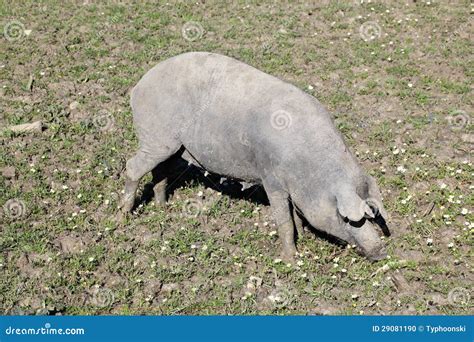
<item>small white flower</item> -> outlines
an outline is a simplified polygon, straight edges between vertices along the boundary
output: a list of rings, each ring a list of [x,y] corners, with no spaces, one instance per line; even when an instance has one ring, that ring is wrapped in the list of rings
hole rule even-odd
[[[429,246],[433,244],[433,239],[432,238],[428,238],[426,241],[427,245],[429,245]]]
[[[404,173],[408,170],[402,165],[401,165],[397,167],[397,171],[401,173]]]
[[[278,258],[274,259],[274,263],[276,263],[277,264],[282,262],[282,260],[283,259]]]
[[[462,208],[461,213],[463,215],[467,215],[469,211],[468,210],[467,208]]]

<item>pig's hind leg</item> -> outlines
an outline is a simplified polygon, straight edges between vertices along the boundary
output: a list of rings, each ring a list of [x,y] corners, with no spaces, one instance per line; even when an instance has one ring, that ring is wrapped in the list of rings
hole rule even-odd
[[[166,161],[160,164],[152,170],[153,179],[152,181],[154,185],[153,188],[155,204],[158,206],[164,206],[166,203],[166,194],[168,183],[168,177],[171,172],[175,166],[173,162],[173,158],[171,158]]]
[[[133,207],[136,193],[140,179],[147,173],[151,171],[159,164],[170,158],[178,150],[180,146],[179,142],[175,142],[172,147],[163,145],[164,146],[155,146],[151,149],[147,149],[141,148],[132,158],[127,161],[126,170],[125,191],[119,207],[122,213],[130,212]],[[160,194],[165,191],[166,183],[166,178],[163,178],[159,184],[163,189],[163,191],[159,191]],[[155,193],[159,190],[155,187]],[[158,177],[155,173],[153,177]]]

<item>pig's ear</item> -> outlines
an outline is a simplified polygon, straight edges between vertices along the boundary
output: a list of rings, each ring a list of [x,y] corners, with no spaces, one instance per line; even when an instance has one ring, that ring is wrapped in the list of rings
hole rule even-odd
[[[382,201],[381,194],[376,182],[374,178],[370,176],[367,176],[368,192],[368,196],[367,201],[369,204],[371,206],[376,214],[377,212],[386,220],[388,219],[388,215],[384,208]]]
[[[391,234],[386,222],[389,218],[388,215],[383,206],[380,190],[379,189],[374,178],[370,176],[367,177],[368,191],[368,195],[367,202],[373,210],[376,215],[375,222],[379,225],[383,232],[385,236],[390,236]]]
[[[368,204],[358,196],[356,192],[351,190],[341,192],[336,196],[337,204],[337,208],[340,215],[354,222],[358,222],[365,217],[375,218],[375,216],[372,210]]]

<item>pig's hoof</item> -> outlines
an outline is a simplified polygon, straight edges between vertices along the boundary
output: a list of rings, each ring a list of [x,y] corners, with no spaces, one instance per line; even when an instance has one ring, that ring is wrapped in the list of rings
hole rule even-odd
[[[155,196],[155,206],[159,208],[165,208],[166,206],[166,200],[163,198],[156,198]]]
[[[283,262],[291,264],[295,264],[295,260],[296,250],[283,250],[281,253],[281,258]]]
[[[126,219],[127,213],[122,211],[123,210],[119,210],[116,215],[115,218],[115,222],[118,224],[122,224],[124,223]]]
[[[166,193],[165,188],[164,188],[159,184],[154,187],[154,201],[156,206],[159,207],[165,207],[166,205]]]
[[[386,258],[387,257],[387,253],[385,248],[381,248],[367,255],[367,257],[369,260],[374,262],[382,260]]]

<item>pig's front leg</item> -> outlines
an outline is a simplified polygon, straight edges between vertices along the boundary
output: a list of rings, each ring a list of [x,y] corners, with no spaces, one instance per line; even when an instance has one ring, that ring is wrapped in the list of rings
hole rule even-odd
[[[283,191],[274,191],[266,188],[267,193],[272,211],[273,217],[277,224],[278,228],[278,232],[282,245],[282,249],[281,258],[286,262],[293,263],[296,252],[297,252],[295,242],[294,229],[292,217],[290,210],[289,198],[287,193]]]

